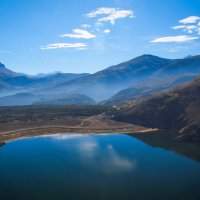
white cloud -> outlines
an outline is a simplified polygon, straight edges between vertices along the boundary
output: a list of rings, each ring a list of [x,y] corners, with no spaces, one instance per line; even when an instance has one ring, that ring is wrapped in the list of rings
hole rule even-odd
[[[132,17],[132,11],[124,10],[119,11],[121,10],[117,11],[115,11],[115,12],[105,17],[98,19],[99,22],[105,22],[103,21],[108,22],[109,22],[113,25],[115,24],[115,20],[118,19],[122,18],[126,18],[126,17],[131,15]]]
[[[105,29],[104,31],[103,29],[103,33],[107,33],[105,34],[110,33],[110,30],[109,29]]]
[[[78,50],[82,51],[80,50],[85,50],[89,48],[83,47],[78,48],[76,49]]]
[[[106,15],[107,14],[108,15],[114,12],[115,12],[116,9],[115,8],[101,7],[102,8],[97,8],[96,10],[91,12],[85,15],[88,17],[92,17],[92,18],[97,16],[98,15]]]
[[[177,30],[177,29],[181,29],[185,32],[187,32],[191,34],[192,33],[195,31],[198,32],[198,26],[196,25],[182,25],[178,26],[175,26],[171,28]]]
[[[41,47],[42,50],[53,49],[68,48],[82,48],[87,47],[87,44],[83,43],[52,43],[54,44],[50,44],[46,46]]]
[[[200,26],[199,28],[200,22],[200,17],[198,16],[190,16],[181,20],[179,20],[179,23],[181,23],[181,25],[179,25],[172,27],[171,28],[175,30],[180,30],[189,34],[193,34],[191,35],[185,35],[171,36],[156,38],[150,41],[150,42],[155,43],[180,43],[189,42],[200,38],[198,35],[200,35]],[[181,47],[178,47],[170,49],[170,52],[177,52],[183,50],[183,48]]]
[[[157,38],[149,42],[156,43],[161,43],[176,42],[187,42],[195,40],[199,38],[200,37],[194,37],[185,35],[182,35],[178,36],[172,36]]]
[[[187,17],[181,20],[179,20],[180,23],[187,24],[196,23],[199,19],[200,21],[200,17],[198,16],[190,16],[188,17]]]
[[[174,29],[176,30],[177,29],[183,29],[187,26],[183,25],[178,25],[180,26],[175,26],[171,28]]]
[[[95,35],[90,33],[86,30],[78,29],[73,29],[73,33],[71,34],[64,34],[59,36],[62,37],[67,37],[81,39],[79,38],[85,39],[89,39],[97,37]]]
[[[188,30],[192,30],[197,28],[197,26],[195,25],[188,25],[190,26],[186,26],[187,31]]]
[[[88,24],[83,24],[82,23],[81,28],[86,28],[84,29],[89,28],[92,26]]]
[[[189,24],[175,26],[171,28],[177,30],[178,29],[182,29],[182,31],[189,33],[189,34],[197,32],[199,35],[199,28],[200,22],[195,21],[193,25],[192,23],[192,25],[188,23]],[[179,23],[181,21],[180,19]]]
[[[133,12],[132,10],[122,10],[118,8],[113,8],[105,7],[101,7],[103,8],[99,8],[94,11],[90,12],[91,13],[86,14],[86,16],[92,18],[96,17],[100,15],[104,16],[100,18],[96,21],[99,22],[108,22],[112,24],[113,25],[115,24],[115,20],[122,18],[130,17],[130,18],[134,17]]]
[[[184,27],[186,28],[182,31],[184,31],[190,33],[190,34],[194,32],[192,31],[197,31],[197,26],[195,25],[189,25]]]

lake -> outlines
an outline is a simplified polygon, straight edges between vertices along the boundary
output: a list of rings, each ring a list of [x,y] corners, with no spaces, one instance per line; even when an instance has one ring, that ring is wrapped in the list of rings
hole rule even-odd
[[[0,148],[0,199],[5,200],[180,200],[200,200],[200,162],[185,154],[177,153],[171,149],[170,150],[145,142],[138,138],[132,136],[120,134],[104,134],[100,135],[90,134],[58,134],[54,135],[20,139],[6,144]],[[200,152],[195,152],[200,156]]]

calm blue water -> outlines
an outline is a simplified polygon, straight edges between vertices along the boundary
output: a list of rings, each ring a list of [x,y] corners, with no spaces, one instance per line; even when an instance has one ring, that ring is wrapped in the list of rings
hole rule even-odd
[[[51,136],[30,138],[17,140],[0,147],[0,199],[3,200],[97,200],[200,200],[200,163],[192,160],[188,158],[160,148],[153,148],[135,138],[125,135],[91,135],[69,134],[59,134]]]

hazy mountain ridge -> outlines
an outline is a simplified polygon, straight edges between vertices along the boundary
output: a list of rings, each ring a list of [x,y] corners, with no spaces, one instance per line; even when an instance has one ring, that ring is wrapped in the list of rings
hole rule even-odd
[[[0,106],[13,106],[30,105],[34,104],[35,105],[71,105],[75,104],[82,105],[96,104],[96,102],[91,98],[85,95],[76,94],[56,95],[37,94],[27,93],[23,92],[25,93],[19,93],[2,97],[0,97]]]
[[[156,56],[148,55],[143,55],[133,59],[129,61],[118,64],[119,65],[112,66],[103,70],[87,76],[77,79],[71,81],[67,83],[60,84],[55,87],[57,91],[62,90],[60,91],[66,90],[73,93],[80,93],[85,94],[94,98],[98,101],[103,100],[110,97],[121,90],[126,88],[132,84],[142,81],[146,78],[150,76],[156,71],[171,63],[173,60],[162,58]]]
[[[198,56],[192,56],[181,59],[179,59],[169,65],[166,66],[158,72],[158,75],[163,75],[161,74],[168,75],[173,75],[175,73],[180,75],[180,73],[190,73],[188,72],[197,73],[197,75],[200,71],[200,55],[196,55]]]
[[[123,90],[122,90],[116,94],[106,101],[103,103],[108,104],[114,104],[119,103],[123,101],[134,99],[141,97],[148,96],[166,89],[168,89],[178,85],[180,85],[189,81],[193,80],[197,76],[200,74],[200,56],[195,56],[187,58],[174,60],[168,65],[160,69],[153,74],[142,82],[135,84],[134,84],[130,87]]]
[[[52,74],[48,74],[40,76],[32,76],[19,73],[16,73],[8,69],[4,65],[0,63],[0,90],[2,93],[5,92],[9,94],[9,91],[12,95],[12,93],[23,92],[30,92],[35,90],[39,91],[36,93],[41,93],[40,90],[65,82],[88,75],[88,73],[75,74],[73,73],[62,73],[60,72]]]
[[[47,97],[52,96],[56,96],[78,94],[85,95],[99,101],[104,100],[102,104],[117,104],[127,100],[131,100],[151,95],[156,93],[173,87],[187,82],[194,79],[198,75],[200,74],[200,56],[195,56],[182,59],[168,59],[150,55],[143,55],[127,61],[107,68],[93,74],[83,73],[85,74],[59,73],[61,72],[33,77],[32,76],[24,75],[10,71],[2,64],[1,65],[2,71],[8,70],[10,73],[0,73],[0,86],[1,96],[19,93],[30,93],[34,95],[46,95]]]
[[[75,105],[73,104],[80,105],[89,105],[97,103],[92,99],[92,98],[85,95],[77,94],[66,94],[68,95],[59,96],[55,97],[55,96],[48,99],[49,98],[44,98],[40,100],[33,103],[35,105]]]
[[[38,95],[40,94],[35,95],[30,93],[16,93],[18,94],[8,95],[9,96],[0,97],[0,106],[17,106],[26,105],[30,105],[34,102],[44,97],[42,96],[44,95]]]

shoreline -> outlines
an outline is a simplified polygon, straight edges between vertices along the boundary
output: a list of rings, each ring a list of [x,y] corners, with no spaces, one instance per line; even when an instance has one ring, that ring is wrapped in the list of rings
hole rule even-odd
[[[61,133],[66,134],[70,133],[87,134],[129,134],[142,133],[158,131],[158,129],[148,128],[143,127],[143,129],[138,129],[128,128],[128,127],[108,129],[104,128],[101,129],[97,128],[84,128],[76,127],[78,128],[73,127],[53,126],[50,126],[46,127],[38,127],[25,129],[21,129],[13,131],[3,132],[5,133],[0,134],[0,146],[2,146],[9,142],[11,142],[19,139],[36,137],[41,136],[45,136],[57,134]]]

